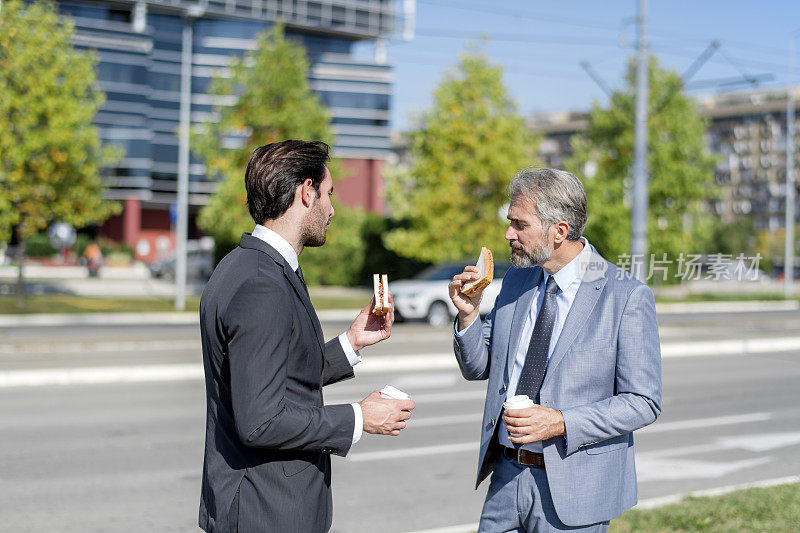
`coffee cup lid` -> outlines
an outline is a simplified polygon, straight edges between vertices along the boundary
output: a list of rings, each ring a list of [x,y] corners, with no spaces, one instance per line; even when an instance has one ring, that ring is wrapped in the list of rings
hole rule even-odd
[[[528,395],[514,395],[516,396],[509,397],[505,400],[508,402],[514,403],[516,402],[529,401],[530,399]]]
[[[386,385],[381,391],[381,395],[390,399],[406,400],[411,398],[408,394],[390,385]]]

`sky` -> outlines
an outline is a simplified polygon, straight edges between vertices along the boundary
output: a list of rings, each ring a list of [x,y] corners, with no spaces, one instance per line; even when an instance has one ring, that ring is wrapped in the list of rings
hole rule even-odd
[[[637,38],[635,22],[638,0],[563,0],[556,2],[513,0],[480,1],[476,0],[417,0],[414,39],[406,42],[399,38],[388,41],[388,61],[394,68],[395,77],[392,116],[392,129],[405,130],[414,125],[414,117],[430,105],[432,91],[471,43],[478,44],[491,62],[504,67],[504,81],[520,112],[526,115],[545,112],[588,110],[593,103],[606,104],[606,94],[580,65],[586,60],[611,89],[621,88],[627,62],[634,50]],[[788,51],[790,35],[800,28],[800,1],[710,0],[648,0],[646,28],[652,51],[663,66],[683,74],[714,40],[721,45],[687,83],[690,94],[699,95],[746,90],[753,86],[747,83],[720,86],[719,80],[741,80],[744,76],[763,77],[758,86],[777,88],[788,84]],[[370,57],[373,51],[371,42],[356,48],[356,56]],[[799,36],[794,42],[800,51]]]

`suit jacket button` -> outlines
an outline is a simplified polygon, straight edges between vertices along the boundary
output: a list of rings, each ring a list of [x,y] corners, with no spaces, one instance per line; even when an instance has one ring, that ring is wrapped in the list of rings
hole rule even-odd
[[[502,389],[503,393],[504,392],[508,389],[507,388],[506,384],[503,384]]]
[[[495,425],[495,419],[492,418],[490,421],[492,427],[493,426]]]

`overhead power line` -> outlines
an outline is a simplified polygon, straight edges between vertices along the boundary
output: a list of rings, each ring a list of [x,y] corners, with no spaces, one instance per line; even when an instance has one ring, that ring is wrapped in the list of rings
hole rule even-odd
[[[485,38],[491,41],[497,41],[523,43],[550,44],[584,46],[586,45],[620,47],[615,39],[593,38],[567,38],[561,35],[528,34],[483,32],[476,30],[445,30],[425,28],[419,28],[415,31],[417,36],[437,38],[470,39],[480,39]]]
[[[594,21],[576,19],[572,17],[566,18],[544,13],[527,13],[519,10],[511,9],[507,9],[500,6],[493,6],[489,8],[461,1],[455,2],[444,0],[418,0],[419,2],[431,5],[437,5],[454,9],[484,13],[494,15],[511,17],[517,19],[533,20],[541,22],[549,22],[584,28],[613,32],[617,31],[616,22],[613,27],[601,25]]]

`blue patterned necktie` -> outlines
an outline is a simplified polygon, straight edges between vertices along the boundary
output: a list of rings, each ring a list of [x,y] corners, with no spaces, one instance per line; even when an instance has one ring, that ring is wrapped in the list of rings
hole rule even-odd
[[[538,394],[546,372],[549,348],[557,310],[556,296],[559,289],[553,276],[549,276],[546,285],[542,305],[538,313],[516,392],[517,395],[526,395],[538,402]]]

